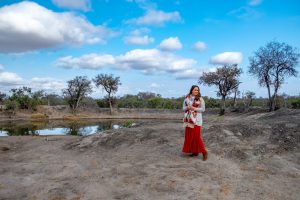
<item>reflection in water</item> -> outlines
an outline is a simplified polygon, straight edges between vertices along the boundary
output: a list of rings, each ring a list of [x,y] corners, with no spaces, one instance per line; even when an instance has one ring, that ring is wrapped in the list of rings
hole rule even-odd
[[[24,135],[22,136],[34,135],[38,135],[38,132],[36,128],[34,127],[21,127],[14,129],[8,129],[3,131],[6,131],[8,136],[13,136],[11,135],[17,136]]]
[[[51,128],[49,129],[38,130],[37,133],[39,135],[66,135],[63,133],[65,128]]]
[[[0,136],[8,136],[8,131],[4,131],[0,130]]]
[[[108,121],[88,122],[86,121],[82,122],[78,121],[74,122],[63,122],[63,121],[59,123],[56,121],[59,125],[50,125],[50,122],[45,123],[40,123],[18,124],[10,122],[0,127],[0,136],[16,136],[23,135],[21,136],[32,135],[76,135],[85,136],[90,135],[110,129],[116,129],[133,124],[133,122],[129,121]]]

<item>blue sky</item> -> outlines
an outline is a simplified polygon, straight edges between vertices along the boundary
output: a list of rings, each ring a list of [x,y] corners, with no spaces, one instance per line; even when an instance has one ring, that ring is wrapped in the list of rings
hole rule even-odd
[[[137,0],[68,0],[30,1],[0,0],[0,91],[7,92],[12,88],[16,88],[25,85],[37,90],[44,89],[47,93],[54,92],[60,95],[62,89],[66,87],[66,82],[80,75],[85,75],[90,79],[94,78],[97,74],[104,73],[120,76],[121,85],[116,95],[135,94],[148,91],[158,93],[165,97],[180,97],[187,93],[191,85],[196,84],[200,75],[204,72],[213,71],[218,67],[226,64],[237,63],[243,70],[240,88],[240,92],[254,91],[257,96],[267,97],[267,90],[258,86],[256,79],[248,75],[248,58],[260,47],[273,40],[283,42],[300,49],[300,5],[297,0],[163,0],[159,1]],[[287,79],[279,93],[285,92],[290,95],[299,95],[300,76]],[[216,97],[216,87],[200,86],[202,95]],[[104,95],[101,89],[94,88],[93,97],[98,98]]]

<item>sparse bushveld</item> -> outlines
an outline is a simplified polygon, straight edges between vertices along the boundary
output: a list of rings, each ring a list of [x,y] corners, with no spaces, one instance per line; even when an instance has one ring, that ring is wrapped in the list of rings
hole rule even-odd
[[[198,0],[74,0],[0,0],[0,200],[197,200],[300,200],[300,86],[299,72],[300,46],[300,0],[227,0],[220,1]]]

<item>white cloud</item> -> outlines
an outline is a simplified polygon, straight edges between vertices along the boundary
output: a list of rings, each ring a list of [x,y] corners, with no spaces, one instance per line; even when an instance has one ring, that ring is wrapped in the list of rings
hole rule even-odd
[[[130,35],[139,35],[146,34],[150,32],[150,29],[146,28],[138,28],[140,29],[136,29],[130,32]]]
[[[21,84],[23,80],[20,76],[15,73],[9,72],[0,72],[0,84],[7,85],[16,85]]]
[[[196,63],[196,61],[192,59],[182,58],[170,53],[162,52],[156,49],[135,49],[117,57],[116,58],[116,67],[119,69],[133,69],[140,70],[145,73],[148,74],[163,72],[173,73],[187,69],[193,67]]]
[[[1,72],[0,70],[0,89],[6,91],[6,92],[10,91],[10,89],[24,86],[32,88],[34,90],[44,90],[47,92],[57,92],[66,87],[66,82],[64,81],[49,77],[37,77],[30,79],[27,80],[19,76],[18,74],[10,72]]]
[[[256,6],[261,4],[263,0],[250,0],[249,3],[250,6]]]
[[[125,37],[124,42],[127,44],[143,45],[147,45],[153,42],[154,42],[154,38],[150,37],[147,35],[142,35],[148,32],[150,31],[147,29],[137,29],[133,31],[132,31],[129,36]]]
[[[155,40],[147,35],[143,35],[145,36],[130,36],[125,38],[125,43],[128,44],[144,45],[147,45],[153,42]]]
[[[199,79],[199,78],[203,73],[204,72],[212,72],[216,71],[216,69],[214,66],[213,68],[199,69],[191,68],[193,69],[188,69],[178,73],[177,73],[173,75],[177,78],[175,79]]]
[[[179,39],[177,38],[179,37],[170,37],[164,40],[160,43],[160,49],[161,49],[165,51],[173,51],[180,50],[182,47],[182,45]]]
[[[0,73],[3,69],[4,71],[4,66],[0,64]]]
[[[172,22],[176,23],[177,22],[181,22],[182,20],[179,12],[175,11],[176,12],[171,12],[167,13],[163,11],[157,10],[147,10],[147,12],[145,16],[134,19],[128,20],[129,23],[133,23],[139,25],[147,25],[162,26],[166,23],[168,22]]]
[[[243,59],[242,53],[238,52],[225,52],[221,53],[212,57],[211,56],[210,63],[215,64],[240,64],[242,61],[242,57]]]
[[[64,81],[49,77],[35,77],[28,81],[29,82],[28,86],[34,89],[49,91],[57,91],[61,90],[66,87],[66,83]]]
[[[106,38],[114,35],[115,34],[104,26],[95,26],[82,17],[74,15],[73,13],[56,13],[33,2],[24,1],[19,3],[14,4],[0,8],[0,53],[14,53],[30,51],[38,49],[57,47],[68,44],[69,45],[80,45],[86,43],[104,43]]]
[[[246,20],[254,20],[260,18],[263,14],[257,11],[252,8],[248,7],[243,7],[236,9],[229,12],[228,11],[228,15],[233,16],[239,19]]]
[[[104,54],[105,55],[97,54],[88,54],[77,58],[72,56],[68,56],[60,58],[55,62],[55,65],[59,67],[70,68],[80,68],[93,69],[97,69],[112,65],[115,63],[115,60],[113,56],[112,55]]]
[[[53,3],[57,6],[61,8],[65,8],[78,10],[89,11],[91,8],[91,4],[90,0],[52,0]]]
[[[202,71],[194,69],[188,69],[186,70],[185,70],[181,72],[175,74],[173,75],[177,78],[175,79],[197,79],[202,75]]]
[[[155,83],[151,83],[150,87],[153,88],[159,88],[161,86],[159,84]]]
[[[134,3],[135,3],[141,8],[145,10],[155,10],[157,7],[157,3],[153,2],[154,1],[144,0],[127,0],[127,2]]]
[[[207,47],[206,43],[202,42],[203,41],[199,41],[197,42],[193,45],[193,49],[197,51],[204,51]]]
[[[84,55],[80,57],[74,57],[70,56],[59,58],[54,64],[59,67],[70,68],[78,68],[93,69],[97,69],[105,67],[109,67],[121,70],[129,70],[131,69],[138,70],[146,74],[161,73],[175,73],[183,70],[192,68],[197,62],[195,60],[187,58],[183,58],[167,52],[163,52],[157,49],[135,49],[122,54],[117,56],[109,55],[90,54]]]

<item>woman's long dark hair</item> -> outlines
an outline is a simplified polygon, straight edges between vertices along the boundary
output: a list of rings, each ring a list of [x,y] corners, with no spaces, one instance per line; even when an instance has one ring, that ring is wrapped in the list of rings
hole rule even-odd
[[[193,90],[194,90],[195,86],[196,87],[198,88],[198,95],[194,98],[197,100],[199,100],[201,96],[200,90],[199,87],[196,85],[192,85],[192,86],[188,95],[191,95]]]

